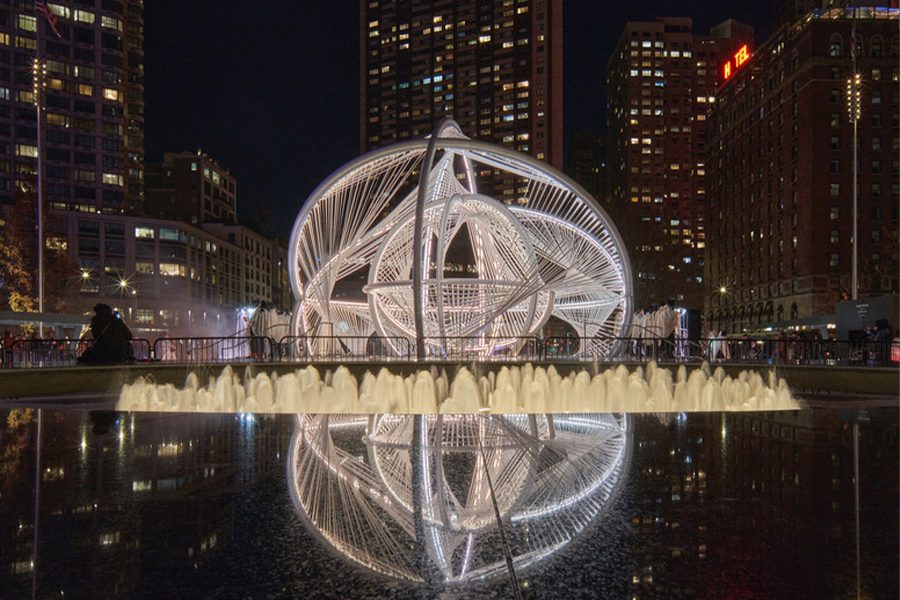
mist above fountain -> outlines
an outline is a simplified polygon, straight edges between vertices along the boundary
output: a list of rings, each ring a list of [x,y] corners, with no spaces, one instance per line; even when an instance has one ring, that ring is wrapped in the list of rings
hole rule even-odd
[[[741,371],[737,377],[727,376],[720,366],[712,372],[706,363],[690,372],[682,365],[675,371],[652,364],[629,371],[623,364],[591,375],[586,369],[561,376],[553,366],[505,366],[478,376],[463,366],[451,377],[442,369],[423,369],[405,377],[386,368],[357,377],[345,367],[323,372],[311,365],[281,376],[276,373],[239,374],[227,367],[204,383],[192,372],[182,388],[156,384],[141,377],[122,388],[116,409],[124,411],[303,413],[393,414],[554,413],[579,412],[666,412],[788,410],[800,409],[785,382],[770,371],[767,378],[754,371]]]

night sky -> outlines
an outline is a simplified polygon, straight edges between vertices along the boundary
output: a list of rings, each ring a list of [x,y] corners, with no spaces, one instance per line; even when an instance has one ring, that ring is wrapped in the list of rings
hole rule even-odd
[[[239,214],[243,220],[257,219],[261,205],[271,207],[271,234],[286,237],[302,203],[319,182],[359,152],[358,113],[359,98],[358,35],[358,2],[354,0],[314,1],[211,1],[156,0],[145,3],[146,120],[146,161],[159,163],[165,150],[205,150],[237,178]],[[645,0],[566,0],[564,7],[564,121],[566,140],[577,130],[603,131],[605,115],[605,65],[626,21],[651,19],[658,15],[693,16],[695,33],[704,33],[721,21],[731,17],[754,26],[758,43],[770,32],[771,2],[681,0],[677,3]]]

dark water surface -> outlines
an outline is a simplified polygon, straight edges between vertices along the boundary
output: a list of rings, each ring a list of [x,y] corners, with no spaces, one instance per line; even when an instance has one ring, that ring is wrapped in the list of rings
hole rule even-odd
[[[507,571],[486,581],[466,584],[413,584],[373,573],[340,556],[297,512],[289,495],[288,458],[296,417],[186,414],[95,414],[74,410],[41,410],[39,505],[34,506],[38,410],[0,410],[0,598],[515,598]],[[829,406],[793,412],[629,416],[628,451],[613,493],[597,500],[606,504],[577,535],[560,517],[558,527],[571,541],[515,573],[522,598],[856,598],[858,565],[862,598],[898,597],[898,411],[896,407]],[[858,426],[860,547],[857,566],[853,427]],[[470,472],[476,461],[458,455],[444,461],[449,471]],[[503,561],[502,547],[495,544],[481,550],[492,560]],[[466,486],[469,477],[449,472],[448,486]],[[325,515],[336,520],[359,518],[355,513]]]

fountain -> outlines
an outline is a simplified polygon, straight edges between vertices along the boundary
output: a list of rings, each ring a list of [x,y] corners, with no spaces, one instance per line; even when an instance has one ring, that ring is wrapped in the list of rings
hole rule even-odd
[[[171,384],[159,385],[141,377],[122,387],[116,409],[120,411],[375,414],[579,413],[584,412],[645,413],[727,411],[795,410],[800,408],[783,379],[779,379],[772,370],[765,379],[757,371],[742,371],[735,377],[727,376],[721,366],[712,371],[706,362],[689,373],[683,365],[674,372],[650,362],[645,368],[639,366],[631,371],[623,365],[608,368],[592,376],[586,369],[561,376],[554,366],[505,366],[477,377],[464,366],[451,378],[444,369],[434,372],[425,368],[405,377],[384,367],[376,373],[366,370],[360,380],[344,366],[323,372],[311,365],[281,376],[274,372],[241,375],[228,366],[203,384],[193,371],[180,389]]]

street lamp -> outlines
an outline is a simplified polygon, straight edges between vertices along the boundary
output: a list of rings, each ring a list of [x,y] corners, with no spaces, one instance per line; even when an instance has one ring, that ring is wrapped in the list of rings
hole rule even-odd
[[[119,276],[120,277],[116,283],[116,287],[120,295],[124,297],[125,293],[129,293],[132,297],[133,302],[131,318],[136,320],[136,306],[137,290],[131,284],[128,278]]]

